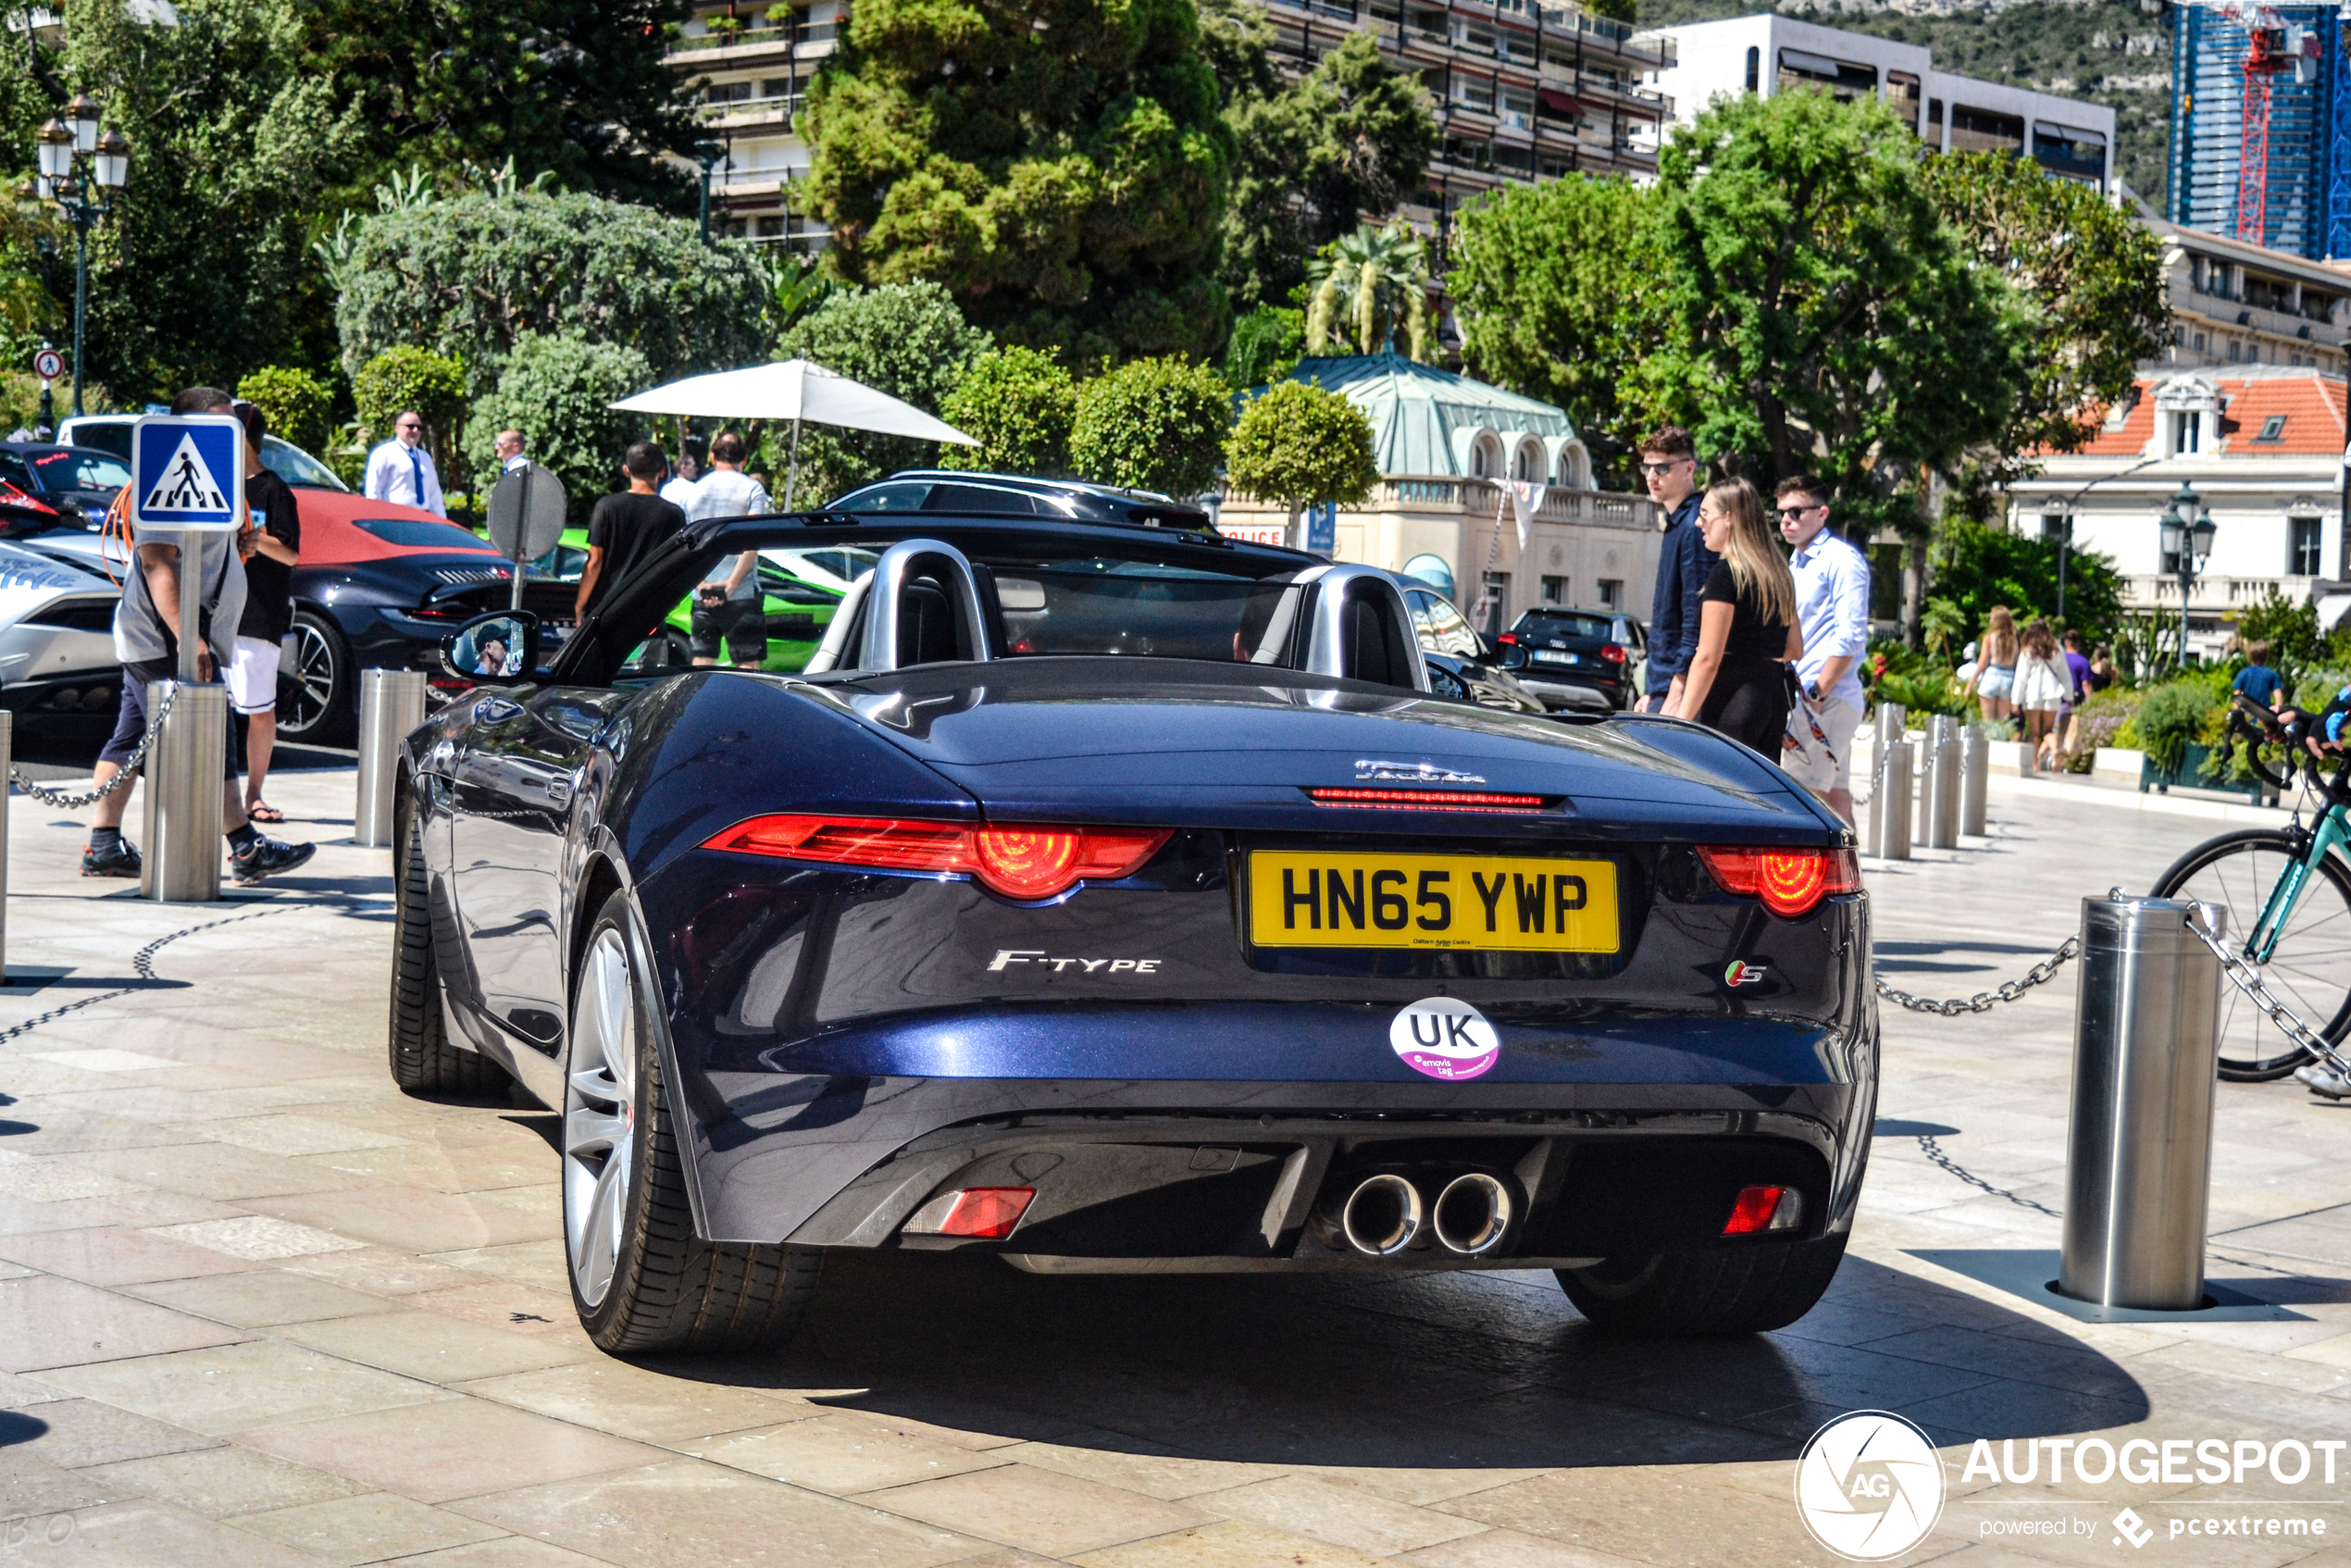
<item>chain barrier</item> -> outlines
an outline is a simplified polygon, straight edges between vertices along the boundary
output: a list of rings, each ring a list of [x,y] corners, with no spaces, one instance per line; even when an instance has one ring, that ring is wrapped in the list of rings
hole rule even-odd
[[[31,779],[11,765],[8,778],[17,788],[34,800],[56,809],[77,810],[95,803],[127,787],[138,774],[143,761],[176,701],[180,683],[170,682],[162,703],[134,750],[113,778],[106,785],[89,791],[70,793],[51,790]]]
[[[2070,937],[2047,958],[2034,965],[2021,979],[2002,982],[1997,988],[1967,998],[1944,1000],[1921,997],[1892,987],[1880,977],[1874,981],[1877,994],[1911,1011],[1931,1013],[1945,1016],[1990,1011],[1996,1003],[2017,1002],[2030,989],[2050,980],[2063,964],[2080,954],[2079,937]]]
[[[2244,993],[2263,1016],[2315,1059],[2338,1075],[2351,1079],[2351,1064],[2265,984],[2257,966],[2219,940],[2204,920],[2200,909],[2189,915],[2186,927],[2214,953],[2230,981]]]

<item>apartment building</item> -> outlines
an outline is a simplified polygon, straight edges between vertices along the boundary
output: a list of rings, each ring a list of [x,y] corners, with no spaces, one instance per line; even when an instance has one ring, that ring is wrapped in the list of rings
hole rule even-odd
[[[1661,30],[1677,56],[1652,70],[1648,81],[1672,101],[1675,118],[1685,124],[1720,96],[1812,88],[1846,100],[1865,94],[1881,97],[1913,125],[1919,135],[1940,152],[1995,151],[2030,156],[2053,174],[2083,181],[2104,192],[2113,190],[2114,111],[2102,106],[1937,70],[1927,48],[1764,13]]]
[[[1462,200],[1503,184],[1587,172],[1653,176],[1661,130],[1672,105],[1644,79],[1673,64],[1673,43],[1552,0],[1260,0],[1274,29],[1275,61],[1289,76],[1300,75],[1355,30],[1372,31],[1390,63],[1424,82],[1439,124],[1442,143],[1423,188],[1403,207],[1408,219],[1437,232]],[[731,236],[813,250],[827,243],[825,227],[799,208],[793,187],[808,168],[808,150],[791,130],[809,79],[835,48],[849,9],[843,0],[793,6],[731,2],[699,7],[667,57],[674,69],[705,81],[703,112],[711,139],[722,151],[711,172],[716,227]]]
[[[2158,362],[2165,367],[2259,366],[2311,368],[2340,375],[2345,368],[2345,330],[2351,323],[2351,280],[2338,264],[2322,265],[2286,250],[2261,246],[2158,218],[2143,211],[2142,222],[2163,244],[2167,295],[2173,320],[2173,342]]]

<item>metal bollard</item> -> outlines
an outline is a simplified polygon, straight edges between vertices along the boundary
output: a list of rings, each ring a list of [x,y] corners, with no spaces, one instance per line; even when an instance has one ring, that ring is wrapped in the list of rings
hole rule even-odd
[[[1907,716],[1902,704],[1881,701],[1875,711],[1875,740],[1881,748],[1904,739]]]
[[[1949,715],[1934,715],[1929,720],[1921,784],[1923,795],[1922,809],[1918,813],[1917,841],[1930,848],[1950,849],[1958,846],[1959,764],[1957,726]]]
[[[360,672],[357,777],[353,843],[365,847],[387,847],[392,842],[395,766],[400,740],[424,722],[428,676],[422,671],[368,667]]]
[[[142,896],[166,902],[208,902],[219,900],[227,753],[228,692],[218,683],[154,682],[147,688],[148,713],[155,713],[168,699],[172,705],[144,765],[146,853],[142,871]]]
[[[2202,1304],[2220,1002],[2227,983],[2216,956],[2185,924],[2196,906],[2186,901],[2116,897],[2084,899],[2059,1289],[2070,1296],[2112,1307],[2185,1311]],[[2218,935],[2222,911],[2204,905]]]
[[[1970,724],[1962,728],[1960,738],[1959,830],[1963,835],[1984,836],[1987,828],[1989,741],[1982,730]]]
[[[9,788],[7,780],[13,761],[12,713],[0,708],[0,984],[6,984],[6,913],[7,858],[7,809]]]
[[[1899,860],[1910,858],[1911,777],[1913,747],[1898,739],[1880,748],[1877,773],[1868,811],[1866,852],[1880,858]]]

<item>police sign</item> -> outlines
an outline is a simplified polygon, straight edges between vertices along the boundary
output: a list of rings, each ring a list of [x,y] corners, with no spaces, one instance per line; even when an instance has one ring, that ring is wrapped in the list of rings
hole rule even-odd
[[[131,522],[135,528],[183,531],[234,531],[245,519],[243,428],[239,420],[225,415],[145,416],[133,423]]]

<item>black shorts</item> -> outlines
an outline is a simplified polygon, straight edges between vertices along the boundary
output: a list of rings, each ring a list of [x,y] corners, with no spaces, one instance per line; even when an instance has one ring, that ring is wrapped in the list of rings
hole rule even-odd
[[[697,659],[719,660],[722,637],[733,664],[751,666],[763,664],[767,653],[768,641],[764,606],[759,599],[729,599],[712,606],[696,594],[691,614],[690,653]]]
[[[137,748],[147,728],[146,692],[150,682],[177,679],[177,660],[165,658],[130,662],[123,666],[117,727],[99,753],[98,760],[123,765]],[[238,735],[233,713],[228,720],[228,737],[224,749],[224,775],[232,778],[238,777]]]

